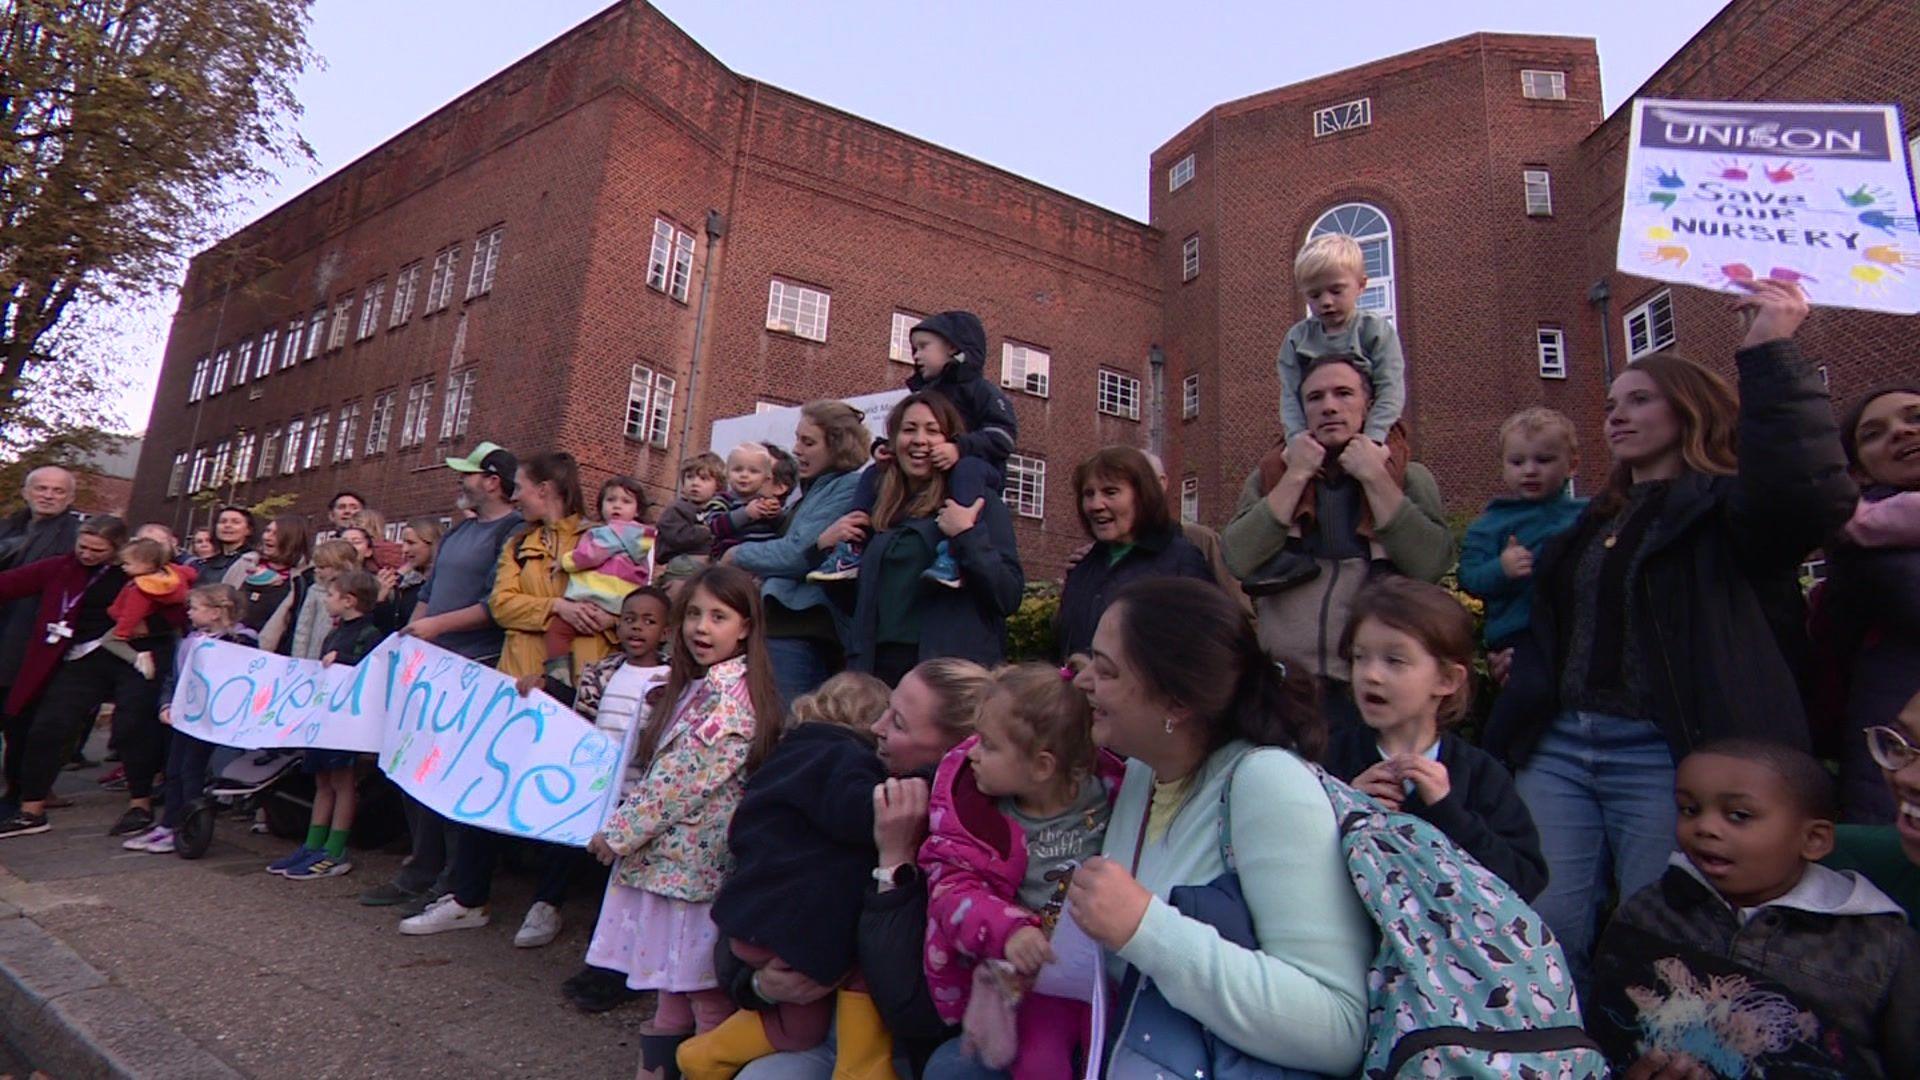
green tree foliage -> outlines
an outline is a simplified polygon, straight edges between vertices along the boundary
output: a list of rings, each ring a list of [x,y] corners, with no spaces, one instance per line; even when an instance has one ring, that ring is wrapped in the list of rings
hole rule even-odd
[[[63,322],[93,304],[153,295],[176,285],[184,257],[207,242],[234,199],[271,178],[271,165],[313,158],[312,151],[292,126],[302,112],[293,92],[298,75],[315,59],[305,41],[311,0],[0,0],[0,427],[6,426],[40,388],[60,383],[45,376],[73,355],[59,332]]]

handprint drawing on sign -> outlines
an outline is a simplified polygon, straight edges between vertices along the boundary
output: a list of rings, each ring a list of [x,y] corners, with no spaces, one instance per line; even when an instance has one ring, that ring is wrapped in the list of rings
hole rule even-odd
[[[1892,202],[1893,198],[1890,192],[1883,188],[1862,183],[1851,193],[1839,187],[1836,191],[1848,206],[1857,208],[1870,207],[1881,201]]]
[[[1690,252],[1686,247],[1678,244],[1658,244],[1642,250],[1642,261],[1657,264],[1672,262],[1676,267],[1684,267],[1690,257]]]
[[[1718,171],[1716,175],[1719,179],[1736,182],[1743,182],[1749,179],[1750,174],[1747,166],[1734,159],[1721,159],[1715,162],[1715,167]]]
[[[1893,244],[1879,244],[1867,247],[1863,252],[1863,256],[1869,261],[1883,265],[1897,272],[1904,272],[1906,268],[1920,267],[1920,254],[1904,250],[1900,246]]]
[[[1876,208],[1857,215],[1859,222],[1871,228],[1876,228],[1890,235],[1895,235],[1897,230],[1919,230],[1914,217],[1898,216]]]
[[[1780,165],[1767,167],[1764,171],[1768,180],[1774,184],[1790,183],[1797,179],[1810,178],[1812,174],[1811,168],[1803,163],[1795,162],[1788,162]]]

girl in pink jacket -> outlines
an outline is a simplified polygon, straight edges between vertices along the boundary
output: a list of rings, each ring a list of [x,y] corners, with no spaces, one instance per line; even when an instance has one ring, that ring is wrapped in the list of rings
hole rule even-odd
[[[1071,683],[1071,670],[1028,664],[998,669],[977,712],[974,735],[949,753],[939,767],[930,803],[929,836],[919,855],[929,886],[926,950],[927,977],[937,1011],[947,1023],[959,1023],[967,1011],[976,966],[1003,960],[1019,987],[1030,988],[1035,975],[1053,956],[1049,943],[1075,867],[1100,851],[1113,799],[1124,769],[1120,760],[1093,747],[1089,705]],[[1027,992],[1018,1001],[1012,1075],[1019,1080],[1077,1075],[1091,1036],[1088,1003]],[[993,1068],[1008,1066],[990,1051],[978,1055]],[[978,1051],[982,1044],[970,1028],[970,1046]]]

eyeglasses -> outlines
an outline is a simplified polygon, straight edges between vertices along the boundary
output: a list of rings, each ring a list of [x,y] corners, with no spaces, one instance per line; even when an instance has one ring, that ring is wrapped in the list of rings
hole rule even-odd
[[[1885,726],[1874,726],[1866,729],[1865,733],[1870,755],[1881,768],[1890,772],[1897,772],[1905,769],[1920,759],[1920,748],[1915,747],[1898,729]]]

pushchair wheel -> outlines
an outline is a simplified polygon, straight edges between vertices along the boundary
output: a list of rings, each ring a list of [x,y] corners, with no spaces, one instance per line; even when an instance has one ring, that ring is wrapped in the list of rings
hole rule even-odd
[[[189,804],[182,817],[175,839],[176,854],[185,859],[197,859],[202,857],[211,845],[215,826],[215,808],[207,799],[198,799]]]

